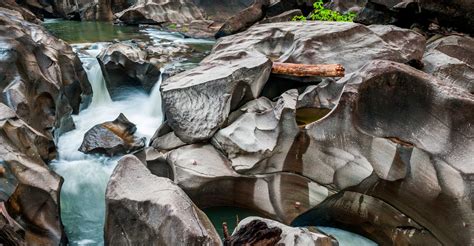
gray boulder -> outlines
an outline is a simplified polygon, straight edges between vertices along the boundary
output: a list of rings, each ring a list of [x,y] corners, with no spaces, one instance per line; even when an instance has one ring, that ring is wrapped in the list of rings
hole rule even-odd
[[[113,98],[118,96],[121,87],[138,87],[150,92],[160,76],[160,68],[155,64],[150,62],[148,58],[148,54],[149,53],[135,45],[122,43],[115,43],[106,48],[99,54],[98,59],[102,69],[108,90]]]
[[[120,160],[111,177],[107,187],[106,196],[106,207],[105,244],[110,245],[120,245],[124,244],[141,245],[220,245],[221,241],[215,229],[205,214],[197,207],[193,203],[183,191],[170,180],[153,175],[139,159],[131,155],[127,155]]]
[[[425,65],[423,70],[449,83],[451,83],[464,89],[471,93],[474,93],[474,39],[469,37],[453,36],[447,36],[439,39],[429,44],[423,58],[423,62]]]
[[[79,149],[79,151],[89,154],[103,154],[111,156],[134,152],[144,148],[146,143],[146,139],[134,136],[134,134],[137,130],[135,124],[131,123],[122,113],[114,121],[106,122],[96,125],[85,133],[84,139]]]
[[[209,139],[224,123],[230,111],[234,110],[242,103],[257,97],[265,84],[271,71],[271,61],[259,53],[244,52],[238,53],[230,53],[214,60],[210,59],[202,62],[199,67],[185,71],[164,81],[161,88],[166,117],[169,125],[180,139],[187,143],[197,142]]]

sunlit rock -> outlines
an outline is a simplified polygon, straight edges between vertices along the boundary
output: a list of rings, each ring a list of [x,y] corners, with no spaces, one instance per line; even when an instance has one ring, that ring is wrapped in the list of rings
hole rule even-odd
[[[235,229],[231,237],[227,242],[231,245],[238,245],[247,243],[254,244],[260,243],[271,238],[261,235],[270,231],[275,231],[274,236],[276,245],[301,246],[337,246],[338,244],[336,240],[318,231],[314,228],[295,227],[291,227],[275,221],[258,217],[247,217],[241,221]]]
[[[106,194],[107,212],[105,230],[105,241],[106,245],[129,244],[166,245],[220,245],[221,241],[214,227],[205,214],[195,206],[185,193],[169,179],[158,177],[152,174],[140,160],[133,156],[129,155],[122,158],[114,171],[108,184]]]
[[[146,139],[133,136],[137,129],[135,125],[131,122],[121,113],[114,121],[106,122],[96,125],[85,133],[84,139],[79,149],[82,152],[90,154],[96,154],[94,153],[109,155],[107,156],[112,156],[134,152],[144,148]]]

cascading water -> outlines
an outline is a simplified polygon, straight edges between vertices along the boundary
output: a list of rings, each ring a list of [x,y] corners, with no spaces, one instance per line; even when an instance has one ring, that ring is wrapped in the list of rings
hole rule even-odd
[[[91,105],[85,110],[81,111],[79,115],[73,117],[76,129],[61,136],[58,141],[58,158],[51,163],[56,172],[64,178],[64,182],[61,193],[61,215],[71,245],[103,245],[103,229],[105,214],[105,191],[108,180],[117,162],[120,157],[111,158],[98,155],[87,155],[78,151],[83,139],[85,132],[97,124],[115,119],[120,113],[124,113],[129,120],[137,125],[137,135],[150,138],[162,122],[161,104],[159,92],[159,85],[155,86],[158,94],[151,97],[142,92],[135,91],[125,95],[121,101],[112,101],[107,91],[99,64],[94,56],[88,56],[80,55],[93,90],[93,97]],[[138,108],[153,107],[153,114],[143,114]],[[97,55],[98,51],[94,50],[88,54]],[[157,106],[149,105],[156,102]],[[96,46],[98,50],[102,46]]]
[[[161,114],[162,112],[162,101],[160,88],[163,78],[163,74],[165,70],[163,66],[161,69],[160,67],[160,75],[158,81],[154,86],[150,94],[150,102],[148,106],[148,113],[152,116],[157,116]]]

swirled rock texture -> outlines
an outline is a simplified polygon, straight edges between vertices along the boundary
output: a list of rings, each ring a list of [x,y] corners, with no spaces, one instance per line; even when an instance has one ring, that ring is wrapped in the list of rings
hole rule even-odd
[[[120,245],[125,244],[144,245],[220,245],[221,241],[215,229],[207,217],[200,209],[196,207],[186,194],[170,180],[153,175],[137,157],[129,155],[120,160],[112,175],[108,184],[106,193],[107,213],[105,229],[105,243],[109,245]]]
[[[57,135],[73,128],[71,113],[78,113],[81,105],[85,105],[89,102],[92,91],[85,72],[79,59],[68,44],[54,37],[41,26],[26,21],[20,14],[14,15],[10,12],[0,11],[0,45],[1,49],[0,64],[0,73],[2,77],[0,81],[0,101],[15,110],[18,116],[28,124],[44,134],[50,135],[53,131]]]
[[[280,232],[278,241],[274,242],[277,245],[300,246],[326,246],[339,245],[336,241],[330,237],[320,232],[316,231],[312,228],[307,228],[301,227],[299,228],[291,227],[275,221],[258,217],[247,217],[241,221],[235,229],[228,245],[237,245],[248,242],[249,234],[257,234],[255,235],[263,234],[263,231],[279,229]],[[258,242],[251,242],[253,243],[259,243]]]
[[[429,44],[423,58],[423,62],[425,65],[423,70],[447,82],[451,83],[460,87],[471,93],[474,93],[474,39],[469,37],[453,36],[448,36],[439,39]]]
[[[51,160],[55,154],[55,148],[52,139],[46,136],[29,126],[15,114],[15,112],[4,104],[0,102],[0,168],[2,172],[0,176],[0,201],[4,202],[9,215],[19,223],[24,229],[24,240],[27,245],[56,245],[68,243],[60,220],[59,197],[61,186],[63,181],[61,177],[49,169],[43,160]]]
[[[105,154],[109,156],[114,156],[129,153],[140,150],[145,147],[146,139],[133,136],[137,129],[135,125],[131,122],[121,113],[114,121],[106,122],[96,125],[85,133],[84,139],[79,149],[79,151],[90,154],[98,153],[101,154]]]
[[[193,143],[210,139],[217,130],[223,126],[230,112],[235,110],[239,106],[259,96],[269,77],[271,65],[269,58],[274,61],[311,64],[324,63],[338,63],[343,65],[348,73],[356,71],[368,61],[376,59],[386,59],[406,63],[414,60],[418,61],[422,59],[425,41],[424,37],[412,31],[391,26],[367,26],[351,23],[321,22],[309,22],[305,23],[291,22],[284,25],[276,23],[257,25],[242,33],[220,39],[209,56],[202,61],[198,67],[172,77],[165,81],[162,86],[163,102],[168,123],[178,137],[186,143]]]

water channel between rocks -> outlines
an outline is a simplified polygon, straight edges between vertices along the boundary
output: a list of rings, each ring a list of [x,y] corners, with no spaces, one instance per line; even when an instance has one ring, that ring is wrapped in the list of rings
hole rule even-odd
[[[137,135],[150,139],[163,120],[159,87],[161,80],[161,76],[149,95],[141,90],[124,89],[120,99],[113,101],[109,96],[99,63],[96,58],[102,49],[110,42],[114,40],[145,40],[154,45],[172,42],[189,45],[197,55],[165,65],[164,67],[174,66],[193,67],[212,47],[213,41],[194,39],[188,39],[177,33],[162,32],[157,29],[121,26],[116,26],[106,23],[94,22],[88,23],[57,20],[47,20],[44,24],[52,33],[72,44],[79,56],[86,71],[94,93],[91,105],[73,117],[76,129],[62,135],[57,142],[58,150],[58,158],[51,163],[55,171],[65,179],[61,192],[61,214],[63,223],[71,245],[103,245],[103,230],[105,214],[105,192],[108,180],[120,156],[112,158],[98,155],[88,155],[78,151],[83,139],[85,132],[97,124],[113,120],[122,112],[132,122],[137,125]],[[219,225],[224,221],[229,222],[231,232],[235,226],[235,216],[239,214],[239,220],[256,213],[236,208],[221,207],[204,210],[216,226],[217,230],[222,234],[222,229]],[[358,235],[333,228],[320,228],[324,231],[335,236],[339,241],[341,245],[375,245],[374,243]]]

